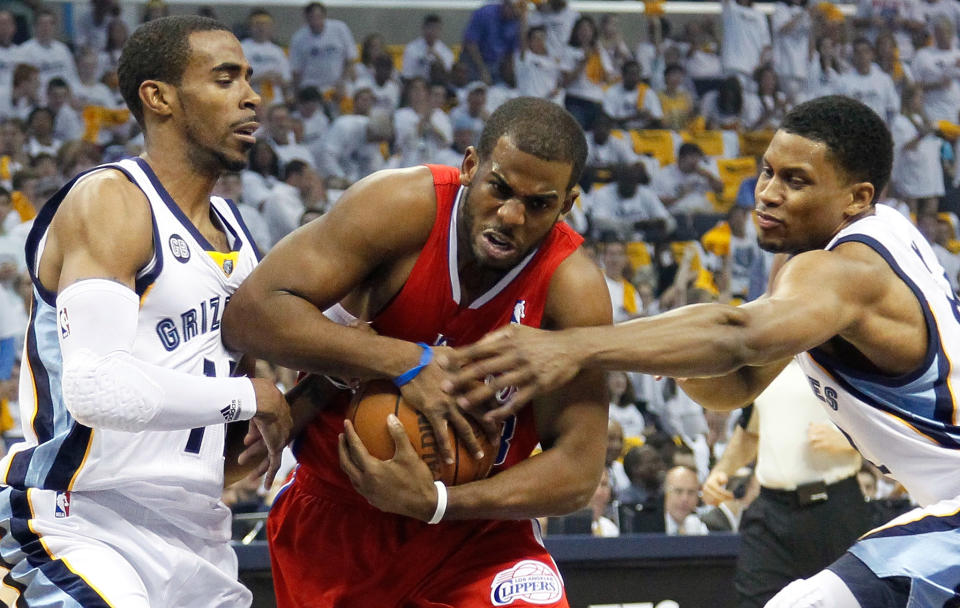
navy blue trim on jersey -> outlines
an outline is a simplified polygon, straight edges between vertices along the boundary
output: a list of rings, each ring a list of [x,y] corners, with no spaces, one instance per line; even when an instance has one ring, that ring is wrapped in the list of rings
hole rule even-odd
[[[38,349],[35,323],[40,303],[35,303],[31,308],[31,316],[26,337],[25,349],[29,364],[36,396],[36,413],[32,422],[32,429],[41,444],[52,439],[54,435],[54,405],[50,390],[50,378]]]
[[[186,216],[160,181],[152,169],[146,161],[139,157],[133,159],[141,168],[160,197],[174,216],[191,235],[202,249],[209,252],[216,252],[218,251]],[[236,251],[235,247],[237,243],[235,242],[231,244],[231,251]],[[223,223],[229,226],[228,222]],[[211,208],[215,209],[211,203]]]
[[[831,378],[835,381],[846,391],[869,406],[887,413],[909,424],[938,443],[941,447],[953,449],[960,449],[960,437],[953,435],[945,429],[946,424],[938,421],[934,421],[892,406],[863,393],[838,374],[831,373]],[[817,364],[824,368],[830,370],[829,361],[821,358],[823,353],[811,351],[807,351]]]
[[[115,163],[109,163],[88,169],[78,174],[49,198],[35,219],[27,238],[25,249],[27,267],[33,283],[42,300],[55,309],[57,292],[46,289],[41,283],[36,274],[39,245],[65,196],[80,178],[90,173],[103,169],[113,169],[121,172],[128,180],[137,185],[136,181],[127,170]],[[136,293],[140,296],[156,279],[162,267],[161,247],[159,241],[159,232],[151,206],[151,217],[153,225],[154,245],[156,260],[154,268],[142,277],[138,276],[135,283]]]
[[[109,603],[82,578],[70,570],[60,559],[54,559],[46,551],[39,536],[30,529],[29,523],[33,516],[27,497],[27,492],[10,488],[9,493],[9,502],[13,517],[8,521],[10,534],[19,544],[28,564],[39,571],[62,592],[70,597],[84,608],[111,608]]]
[[[241,228],[246,238],[247,242],[249,242],[254,252],[256,258],[258,262],[263,258],[262,254],[259,249],[248,228],[242,218],[242,216],[236,204],[230,199],[224,199],[228,206],[231,210],[238,224]]]
[[[960,512],[952,515],[940,516],[929,514],[919,519],[901,524],[883,528],[877,531],[865,535],[859,540],[904,536],[912,536],[929,533],[950,531],[960,528]]]
[[[60,442],[60,446],[52,465],[46,474],[42,487],[46,489],[57,490],[65,490],[70,489],[70,485],[73,478],[82,465],[84,461],[93,436],[93,429],[74,421],[70,430]]]

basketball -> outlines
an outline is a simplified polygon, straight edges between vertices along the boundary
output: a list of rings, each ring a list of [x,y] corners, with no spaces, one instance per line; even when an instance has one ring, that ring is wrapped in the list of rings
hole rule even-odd
[[[448,428],[448,434],[455,451],[454,462],[448,465],[442,459],[434,433],[426,417],[405,403],[397,388],[389,381],[369,381],[357,392],[349,407],[348,416],[364,445],[371,455],[383,460],[391,459],[395,452],[395,445],[387,426],[387,417],[391,412],[400,419],[414,448],[433,473],[434,479],[449,485],[461,484],[485,478],[491,470],[498,446],[492,445],[475,422],[468,417],[485,455],[478,462],[455,434],[452,426]]]

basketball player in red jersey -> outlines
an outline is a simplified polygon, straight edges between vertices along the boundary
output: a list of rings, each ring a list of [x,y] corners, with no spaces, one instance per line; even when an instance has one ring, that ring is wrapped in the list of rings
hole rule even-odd
[[[401,385],[404,398],[427,415],[435,428],[443,431],[448,420],[459,432],[462,416],[438,387],[442,373],[431,352],[474,342],[491,329],[513,322],[547,329],[611,323],[611,308],[602,274],[579,248],[582,239],[560,219],[571,207],[586,155],[585,137],[574,119],[560,107],[540,99],[522,98],[507,102],[490,117],[476,149],[469,148],[460,168],[429,166],[380,172],[352,186],[329,213],[279,242],[232,298],[222,324],[227,345],[292,368],[357,377],[387,377]],[[448,488],[438,486],[394,420],[390,429],[398,446],[395,458],[385,462],[370,457],[345,418],[348,393],[327,400],[322,411],[303,411],[302,400],[295,400],[295,420],[303,429],[294,445],[300,464],[292,484],[276,499],[268,524],[275,587],[280,608],[327,606],[418,606],[467,608],[493,606],[567,606],[561,580],[531,517],[568,513],[585,505],[597,486],[603,466],[606,440],[607,406],[602,375],[585,372],[561,390],[502,422],[503,434],[493,474],[487,479]],[[353,319],[369,320],[376,334],[348,326]],[[538,442],[544,451],[530,456]]]

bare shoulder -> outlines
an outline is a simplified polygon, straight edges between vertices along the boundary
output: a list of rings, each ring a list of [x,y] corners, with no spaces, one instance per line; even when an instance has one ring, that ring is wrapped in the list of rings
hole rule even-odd
[[[607,325],[612,323],[612,308],[610,302],[608,289],[602,272],[580,247],[564,260],[557,268],[551,280],[546,306],[545,327],[552,329],[559,329],[570,327],[596,325]]]
[[[375,235],[377,242],[390,249],[411,238],[417,240],[422,235],[428,234],[434,222],[437,205],[433,175],[429,167],[420,166],[409,168],[379,171],[359,181],[346,190],[331,211],[318,222],[325,228],[343,228],[359,234]]]
[[[76,183],[66,195],[50,226],[50,245],[63,258],[78,254],[91,260],[99,260],[115,270],[131,269],[134,273],[147,262],[152,254],[152,217],[148,202],[143,192],[120,172],[113,170],[102,170],[85,177]]]

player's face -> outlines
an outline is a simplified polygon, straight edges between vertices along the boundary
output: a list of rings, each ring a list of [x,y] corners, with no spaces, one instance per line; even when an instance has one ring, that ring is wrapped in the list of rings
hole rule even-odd
[[[177,91],[175,115],[179,115],[189,146],[186,153],[193,163],[202,167],[211,167],[216,170],[241,170],[246,166],[248,150],[255,144],[254,132],[259,126],[256,121],[256,111],[261,99],[250,86],[251,69],[244,56],[239,42],[231,33],[224,31],[193,32],[190,37],[191,55]]]
[[[465,203],[461,207],[459,238],[462,251],[467,248],[481,267],[503,270],[513,267],[545,238],[562,213],[568,212],[574,200],[568,186],[572,168],[569,162],[543,160],[519,150],[508,137],[502,137],[496,145],[489,158],[480,163],[475,148],[469,148],[461,172],[461,183],[469,187]]]
[[[795,253],[822,248],[848,221],[870,210],[873,188],[869,183],[855,183],[844,175],[830,158],[826,144],[778,130],[763,157],[762,169],[755,191],[759,246],[769,251]]]

